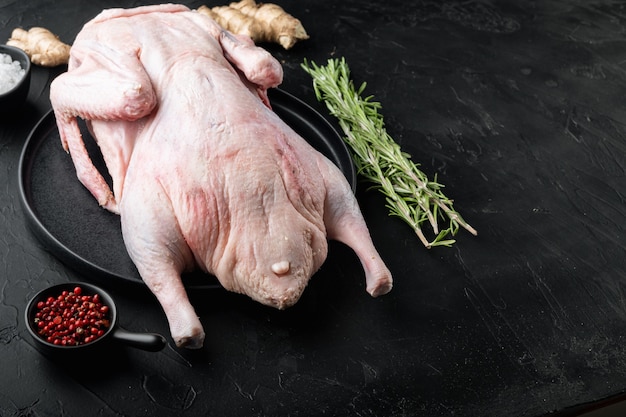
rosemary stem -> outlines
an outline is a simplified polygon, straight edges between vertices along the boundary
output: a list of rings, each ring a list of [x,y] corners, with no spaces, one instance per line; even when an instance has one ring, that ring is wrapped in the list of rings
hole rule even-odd
[[[325,104],[330,114],[337,118],[340,127],[345,135],[343,139],[350,149],[358,173],[373,184],[377,189],[385,195],[390,215],[398,217],[411,226],[423,245],[428,248],[435,246],[451,246],[456,240],[445,238],[449,235],[454,236],[461,226],[475,236],[477,231],[464,221],[460,214],[453,209],[453,201],[445,196],[442,191],[443,185],[437,182],[436,177],[432,182],[419,168],[386,131],[382,115],[378,111],[383,107],[370,96],[363,98],[362,94],[366,87],[365,82],[356,89],[350,77],[350,70],[344,58],[340,59],[329,59],[326,66],[319,66],[313,62],[304,61],[302,68],[313,78],[313,88],[318,100]],[[426,237],[422,229],[424,221],[429,224],[435,237],[431,240]],[[447,227],[441,230],[437,220],[447,220]]]

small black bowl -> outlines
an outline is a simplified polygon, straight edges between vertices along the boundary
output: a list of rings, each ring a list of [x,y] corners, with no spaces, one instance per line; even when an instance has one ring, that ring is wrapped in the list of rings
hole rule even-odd
[[[5,117],[14,115],[22,109],[27,98],[30,87],[31,73],[31,61],[27,54],[22,50],[12,46],[4,45],[0,45],[0,54],[6,54],[11,56],[12,60],[20,63],[21,68],[25,70],[25,74],[14,87],[4,93],[0,93],[0,117]]]
[[[161,351],[166,345],[166,340],[162,335],[154,333],[138,333],[130,332],[118,326],[118,315],[116,306],[111,296],[104,290],[94,285],[82,282],[75,282],[55,285],[47,288],[36,294],[28,303],[25,310],[26,327],[40,349],[53,354],[86,353],[108,347],[113,340],[129,346],[152,352]],[[82,288],[82,295],[93,295],[98,294],[103,304],[109,307],[108,318],[110,323],[104,334],[92,342],[70,346],[56,345],[49,342],[39,335],[35,318],[38,303],[52,297],[56,298],[64,291],[72,292],[78,286]]]

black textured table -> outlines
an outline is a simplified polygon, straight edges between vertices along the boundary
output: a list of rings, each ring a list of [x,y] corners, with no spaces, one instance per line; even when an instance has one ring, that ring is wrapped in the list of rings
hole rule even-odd
[[[22,317],[27,300],[46,285],[74,280],[91,280],[52,255],[27,227],[18,192],[18,160],[28,134],[49,109],[48,84],[61,71],[35,67],[28,103],[22,115],[0,124],[0,415],[131,416],[177,415],[246,416],[535,416],[564,412],[622,394],[626,388],[626,6],[614,1],[482,2],[484,1],[277,1],[301,20],[312,38],[289,50],[266,46],[285,65],[284,89],[327,115],[314,97],[309,76],[299,67],[305,58],[322,64],[330,57],[346,57],[356,82],[368,81],[367,91],[382,103],[388,131],[429,175],[437,175],[460,212],[479,232],[477,238],[461,230],[455,247],[426,250],[407,226],[386,214],[383,197],[359,183],[357,194],[375,243],[396,278],[393,292],[376,300],[365,294],[363,272],[356,256],[345,246],[332,242],[328,259],[295,307],[280,312],[219,289],[194,292],[191,297],[207,333],[205,347],[197,352],[172,348],[165,318],[155,299],[145,290],[112,280],[104,284],[117,300],[121,324],[129,330],[161,332],[171,344],[158,354],[120,346],[90,361],[58,361],[39,352],[26,332]],[[85,22],[106,7],[139,5],[132,1],[31,1],[0,4],[0,41],[5,42],[14,27],[45,26],[69,44]],[[203,2],[188,2],[195,9]]]

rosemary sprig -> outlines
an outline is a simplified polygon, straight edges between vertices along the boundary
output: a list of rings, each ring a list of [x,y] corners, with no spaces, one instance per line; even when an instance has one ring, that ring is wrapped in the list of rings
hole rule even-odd
[[[436,174],[432,181],[419,169],[419,165],[410,159],[410,155],[402,151],[400,147],[387,132],[384,124],[383,117],[379,112],[382,107],[380,103],[373,101],[373,96],[361,97],[367,85],[363,82],[357,90],[350,78],[350,71],[344,57],[340,59],[329,59],[326,66],[319,66],[312,62],[304,61],[302,67],[313,79],[313,87],[318,100],[325,103],[331,115],[337,118],[340,127],[345,135],[344,140],[349,147],[358,173],[370,182],[385,195],[389,215],[398,217],[411,226],[423,244],[428,248],[436,246],[450,246],[456,241],[448,236],[454,236],[461,226],[475,236],[477,231],[464,221],[460,214],[453,209],[453,201],[445,196],[443,192],[444,185],[437,182]],[[435,236],[433,240],[428,241],[422,229],[424,223],[429,224]],[[438,224],[439,220],[447,221],[447,227],[441,231]]]

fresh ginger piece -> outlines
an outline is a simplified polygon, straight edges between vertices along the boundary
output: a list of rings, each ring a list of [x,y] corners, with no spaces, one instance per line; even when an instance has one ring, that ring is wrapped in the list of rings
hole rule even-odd
[[[12,33],[11,38],[7,41],[7,45],[16,47],[24,50],[34,64],[47,67],[52,67],[68,63],[69,58],[70,46],[60,41],[57,36],[47,29],[40,27],[33,27],[27,31],[23,29],[19,28],[14,29]]]
[[[231,3],[230,7],[238,9],[244,14],[254,19],[261,24],[262,30],[257,36],[258,42],[277,42],[286,49],[290,49],[299,40],[304,40],[310,38],[299,20],[286,12],[283,8],[275,4],[267,3],[261,3],[257,4],[254,0],[242,0],[237,3]]]
[[[227,6],[218,6],[210,9],[203,5],[197,10],[210,16],[225,29],[237,34],[244,34],[249,36],[256,42],[269,42],[278,43],[286,49],[293,47],[297,41],[309,39],[309,37],[300,21],[288,13],[280,6],[270,3],[257,3],[253,0],[243,0],[231,3]]]

